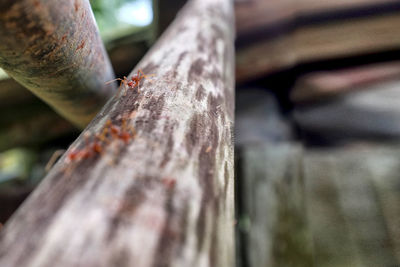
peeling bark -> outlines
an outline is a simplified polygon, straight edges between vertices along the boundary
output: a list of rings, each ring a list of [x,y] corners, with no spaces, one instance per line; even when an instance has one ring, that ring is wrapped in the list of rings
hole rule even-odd
[[[81,128],[85,127],[106,102],[112,94],[113,86],[104,84],[115,77],[100,38],[88,0],[51,1],[47,0],[5,0],[0,3],[0,65],[9,75],[46,102],[62,115]]]
[[[59,266],[234,266],[233,215],[233,150],[232,137],[234,106],[234,77],[233,20],[232,3],[228,0],[191,0],[174,22],[132,73],[130,77],[140,68],[146,74],[155,74],[151,81],[145,80],[137,89],[126,88],[109,102],[50,172],[41,184],[10,220],[0,234],[0,266],[54,266],[54,261]],[[107,120],[120,129],[131,129],[129,138],[123,140],[117,136],[106,135],[102,153],[83,159],[72,161],[68,157],[74,149],[85,149],[94,134],[102,132]]]

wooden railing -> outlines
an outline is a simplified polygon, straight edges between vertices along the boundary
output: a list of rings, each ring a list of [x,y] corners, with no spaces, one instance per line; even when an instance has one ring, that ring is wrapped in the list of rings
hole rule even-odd
[[[141,79],[139,85],[124,83],[120,91],[106,105],[53,168],[44,180],[5,226],[0,235],[0,266],[230,266],[234,266],[233,167],[233,146],[232,139],[234,100],[234,34],[232,4],[230,0],[191,0],[169,28],[127,78],[143,78],[139,70],[150,77]]]

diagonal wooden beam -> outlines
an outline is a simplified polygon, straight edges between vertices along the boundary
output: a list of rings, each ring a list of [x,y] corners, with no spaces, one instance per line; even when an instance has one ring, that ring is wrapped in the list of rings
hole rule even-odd
[[[151,81],[142,79],[140,87],[123,88],[118,96],[111,100],[56,165],[35,191],[3,228],[0,239],[0,266],[55,266],[93,266],[234,266],[233,213],[233,150],[232,137],[234,106],[234,34],[232,4],[230,0],[191,0],[170,27],[132,73],[131,77],[140,69],[146,74],[154,74]],[[92,146],[97,141],[98,147]],[[79,152],[89,152],[84,155]]]

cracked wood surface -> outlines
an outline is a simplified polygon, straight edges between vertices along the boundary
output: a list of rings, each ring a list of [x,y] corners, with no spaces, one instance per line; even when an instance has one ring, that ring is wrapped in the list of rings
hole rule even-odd
[[[100,38],[91,8],[88,0],[69,0],[65,1],[45,0],[5,0],[0,2],[0,65],[10,76],[50,105],[60,114],[83,129],[94,117],[112,95],[113,85],[106,85],[105,82],[114,78],[114,73]]]
[[[63,156],[35,191],[7,223],[0,234],[0,266],[55,266],[96,266],[234,266],[233,213],[233,141],[232,137],[234,106],[234,42],[232,2],[228,0],[192,0],[184,8],[170,27],[132,73],[141,68],[145,74],[156,74],[150,81],[146,80],[138,88],[123,90],[109,102],[67,152],[87,146],[87,136],[102,132],[108,119],[119,129],[133,126],[136,134],[125,141],[109,135],[103,145],[102,153],[83,159],[70,162],[68,156]]]

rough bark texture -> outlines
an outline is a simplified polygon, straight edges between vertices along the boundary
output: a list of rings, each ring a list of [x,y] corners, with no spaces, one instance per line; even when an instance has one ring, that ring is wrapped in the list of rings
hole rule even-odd
[[[93,121],[85,132],[72,146],[67,154],[74,148],[83,148],[86,144],[84,135],[100,132],[107,119],[111,119],[114,125],[122,126],[121,117],[128,118],[127,125],[135,127],[136,136],[126,143],[117,138],[109,138],[101,154],[68,163],[68,156],[63,156],[42,183],[10,220],[2,231],[0,239],[0,266],[55,266],[95,266],[234,266],[233,241],[233,150],[232,139],[234,100],[234,81],[233,16],[231,2],[227,0],[194,0],[189,2],[180,15],[138,66],[147,74],[155,74],[151,82],[146,81],[137,89],[129,89],[111,100]]]
[[[86,126],[112,94],[113,85],[106,85],[105,82],[114,78],[113,72],[100,38],[88,0],[70,0],[66,1],[44,0],[5,0],[0,3],[0,66],[12,77],[46,102],[62,115],[80,127]]]

